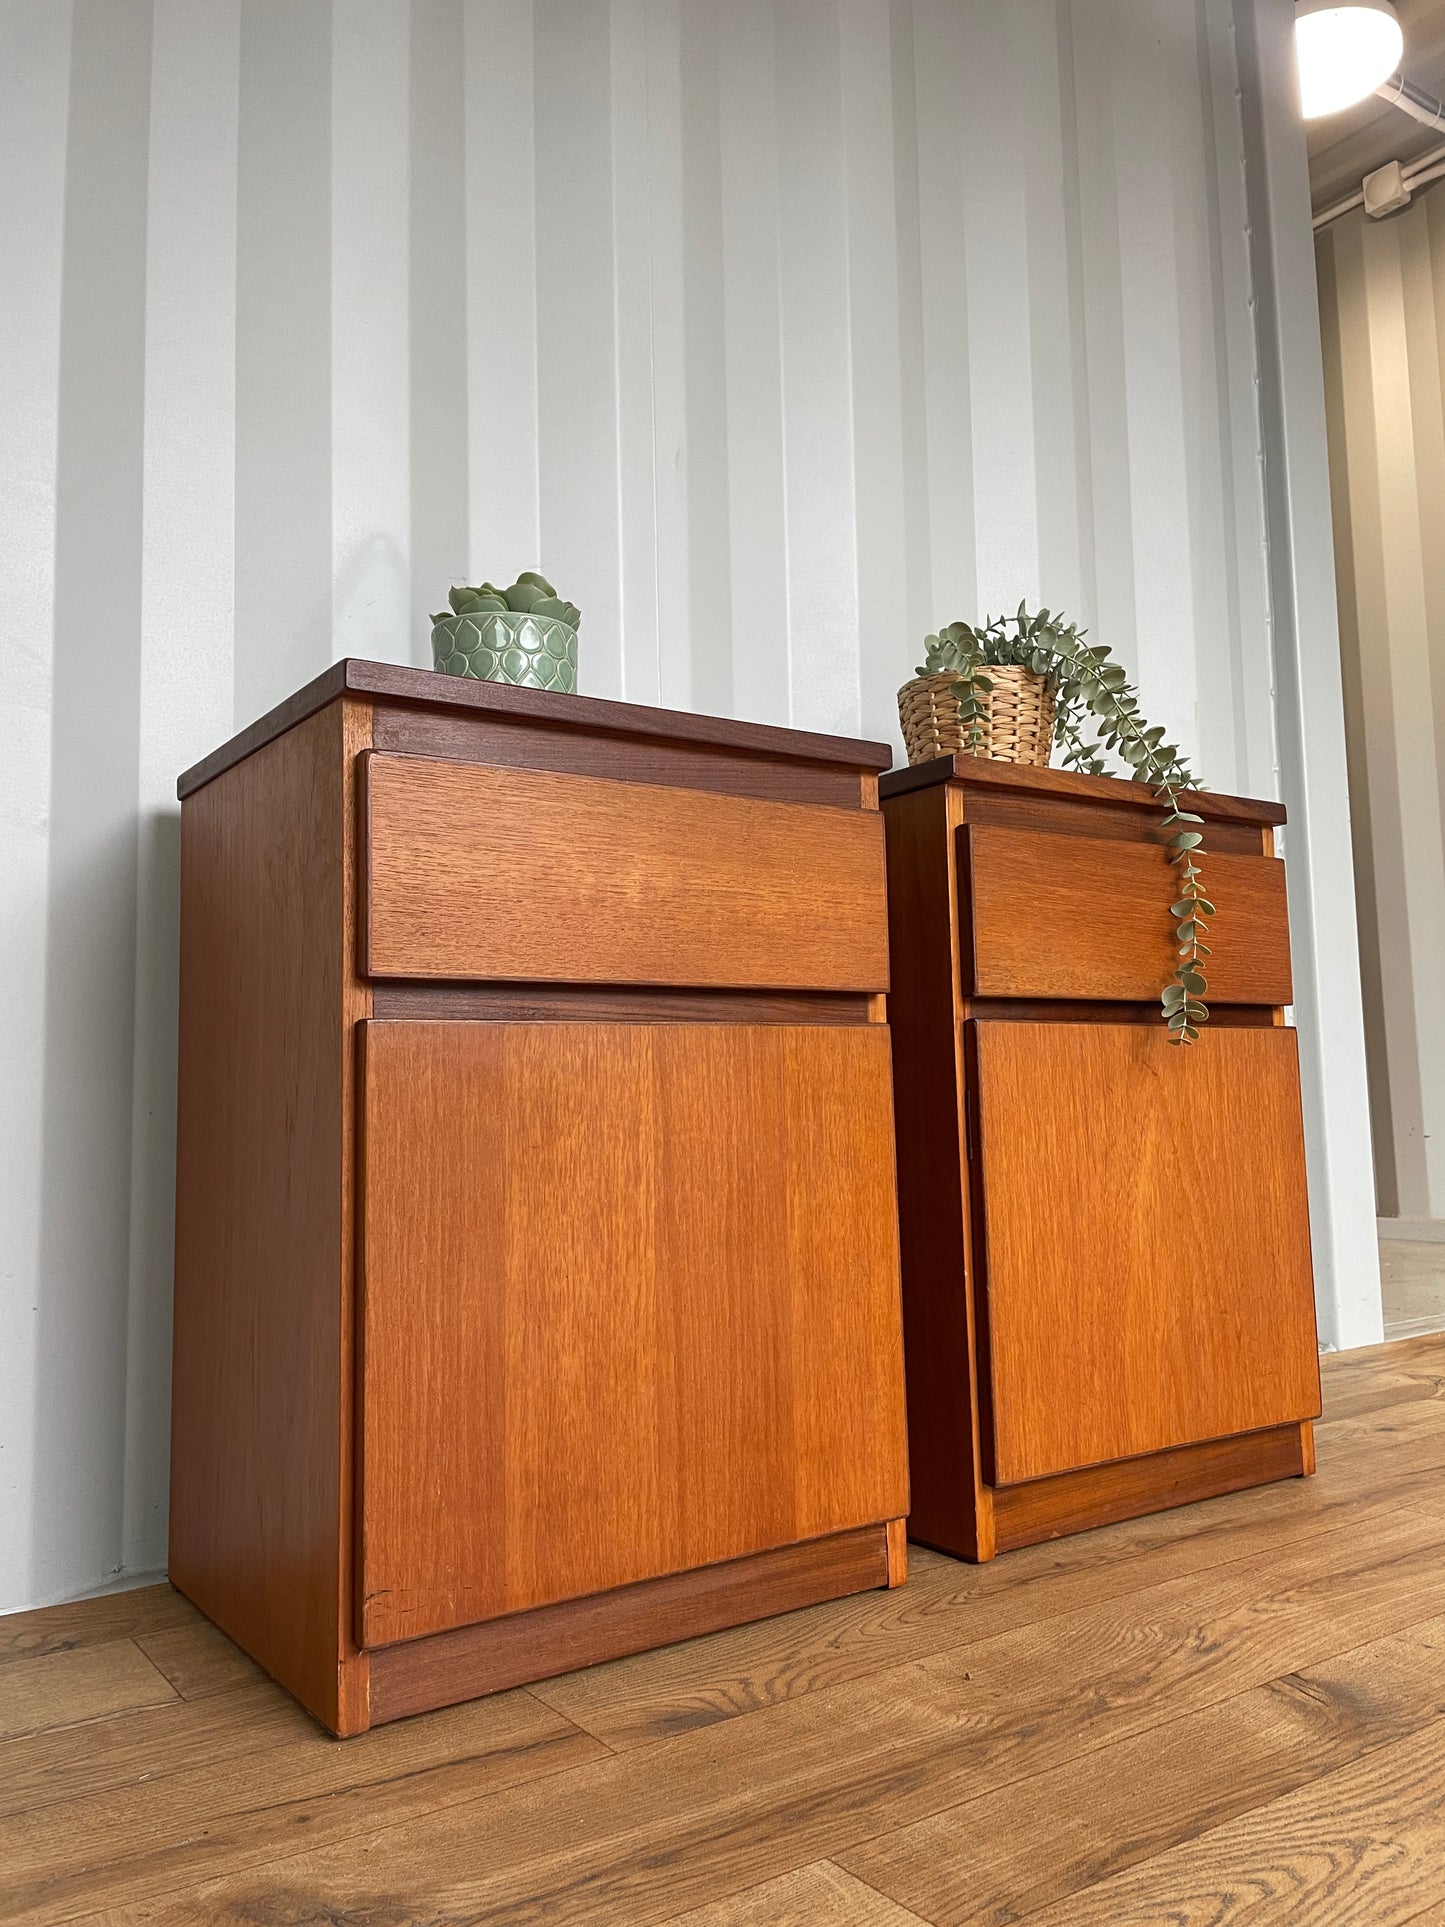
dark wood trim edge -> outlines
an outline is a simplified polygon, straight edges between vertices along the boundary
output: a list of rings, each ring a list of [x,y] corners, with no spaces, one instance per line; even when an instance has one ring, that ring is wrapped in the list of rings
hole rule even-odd
[[[371,1721],[379,1724],[630,1654],[889,1584],[888,1523],[874,1525],[378,1649],[371,1652]]]
[[[864,773],[887,770],[893,753],[887,745],[748,722],[446,676],[436,671],[349,658],[340,660],[181,775],[176,793],[183,798],[345,692],[432,708],[481,712],[594,733],[663,738],[709,745],[763,758],[842,765]]]
[[[865,992],[752,991],[726,988],[702,990],[687,987],[408,980],[377,981],[373,993],[372,1015],[378,1019],[406,1021],[488,1021],[503,1022],[578,1021],[623,1023],[704,1022],[797,1025],[867,1024],[884,1020],[871,1007],[883,999]]]
[[[991,1022],[1039,1022],[1153,1025],[1162,1021],[1159,1001],[1012,997],[968,997],[963,1003],[967,1018]],[[1276,1010],[1280,1007],[1215,1000],[1209,1005],[1211,1030],[1234,1027],[1269,1028],[1277,1026]]]
[[[1314,1469],[1300,1421],[1263,1430],[1176,1448],[1136,1458],[992,1489],[998,1551],[1008,1550],[1262,1484],[1306,1475]]]
[[[179,776],[176,789],[181,801],[237,763],[308,718],[344,693],[346,687],[345,662],[335,663]]]
[[[955,782],[966,788],[1003,789],[1011,792],[1101,802],[1156,811],[1160,806],[1148,786],[1123,777],[1096,777],[1058,769],[1009,764],[975,756],[947,756],[887,772],[880,777],[880,795],[883,800],[934,784]],[[1271,826],[1285,823],[1288,814],[1283,805],[1266,799],[1243,798],[1205,790],[1195,792],[1190,807],[1207,818]]]

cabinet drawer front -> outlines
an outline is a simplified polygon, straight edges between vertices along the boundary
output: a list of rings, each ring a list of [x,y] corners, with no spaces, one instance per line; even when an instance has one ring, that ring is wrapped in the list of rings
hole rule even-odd
[[[1296,1039],[1290,1028],[1213,1028],[1192,1048],[1178,1047],[1153,1026],[979,1021],[973,1025],[983,1229],[981,1259],[991,1482],[1004,1484],[1313,1417],[1319,1412],[1319,1387]]]
[[[908,1510],[888,1039],[884,1027],[371,1022],[363,1027],[361,1478],[358,1640],[375,1646],[885,1520]]]
[[[978,996],[1135,1000],[1156,999],[1177,962],[1169,906],[1179,893],[1177,872],[1160,846],[973,825],[965,829],[970,930],[963,930],[963,956],[972,958],[971,993]],[[1210,920],[1209,1002],[1285,1006],[1292,998],[1284,864],[1274,857],[1210,853],[1204,859],[1204,882],[1218,914]]]
[[[878,992],[888,987],[882,823],[876,812],[784,803],[577,776],[372,754],[365,759],[367,869],[364,968],[372,976]]]

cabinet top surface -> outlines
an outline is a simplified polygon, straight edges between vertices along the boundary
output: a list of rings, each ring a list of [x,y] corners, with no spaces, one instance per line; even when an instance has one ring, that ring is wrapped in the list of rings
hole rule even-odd
[[[430,670],[350,658],[339,661],[180,776],[176,794],[183,799],[228,768],[338,698],[348,694],[444,712],[468,711],[602,736],[662,738],[679,743],[705,745],[778,761],[834,764],[869,772],[887,770],[892,751],[884,744],[601,699],[455,677]]]
[[[880,796],[885,799],[938,784],[955,783],[966,789],[1006,790],[1018,794],[1157,810],[1161,807],[1148,785],[1120,777],[1087,775],[1065,770],[1012,764],[970,755],[954,755],[892,771],[880,779]],[[1274,826],[1286,822],[1285,806],[1271,800],[1243,798],[1206,790],[1190,793],[1187,807],[1203,817]]]

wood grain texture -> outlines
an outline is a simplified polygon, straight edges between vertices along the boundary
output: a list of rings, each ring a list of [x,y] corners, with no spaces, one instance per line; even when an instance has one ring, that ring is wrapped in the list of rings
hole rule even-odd
[[[454,983],[378,982],[372,992],[372,1013],[379,1019],[499,1021],[541,1021],[706,1022],[756,1024],[845,1024],[884,1021],[885,1014],[868,994],[840,992],[765,992],[667,987],[632,989],[590,985],[542,984],[459,985]]]
[[[610,737],[632,736],[712,746],[781,759],[838,765],[869,774],[889,769],[892,750],[883,743],[696,713],[442,675],[397,664],[348,658],[343,664],[347,689],[371,697],[389,698],[412,705],[535,720]]]
[[[179,777],[177,791],[181,799],[340,698],[352,695],[373,708],[372,698],[433,713],[457,712],[617,738],[663,739],[705,745],[761,756],[843,766],[861,773],[887,769],[892,755],[887,745],[726,719],[454,677],[400,665],[348,658],[337,662]]]
[[[372,1023],[365,1027],[362,1554],[357,1623],[371,1647],[895,1517],[907,1509],[887,1033],[883,1028]]]
[[[345,1003],[351,952],[347,915],[348,755],[357,724],[334,702],[190,796],[182,811],[179,1095],[170,1534],[170,1574],[179,1588],[324,1719],[339,1719],[350,1490],[341,1419],[348,1380],[350,1267],[343,1189],[350,1121]]]
[[[372,1010],[372,989],[359,971],[360,927],[365,908],[363,891],[365,762],[369,753],[373,716],[370,705],[348,698],[342,709],[343,805],[341,1029],[341,1158],[338,1172],[341,1258],[338,1311],[342,1338],[338,1369],[338,1453],[341,1506],[338,1522],[335,1615],[338,1651],[336,1720],[329,1723],[340,1736],[361,1733],[369,1726],[369,1660],[355,1636],[354,1602],[357,1584],[357,1516],[360,1473],[357,1417],[360,1395],[360,1140],[359,1035]]]
[[[262,1683],[189,1702],[175,1695],[142,1709],[127,1707],[71,1725],[49,1724],[23,1738],[0,1742],[0,1816],[22,1815],[57,1802],[95,1799],[167,1776],[193,1774],[207,1766],[219,1769],[236,1758],[270,1749],[304,1732],[317,1742],[331,1736],[277,1683],[266,1679]]]
[[[1004,793],[1030,798],[1076,800],[1111,807],[1127,807],[1159,814],[1158,801],[1146,784],[1111,776],[1098,777],[1055,768],[1040,768],[999,762],[977,756],[957,755],[884,773],[880,778],[880,796],[885,799],[938,785],[955,785],[965,792]],[[1283,824],[1287,813],[1281,804],[1257,798],[1243,798],[1205,790],[1192,793],[1191,807],[1207,819],[1261,825]],[[1257,837],[1251,847],[1259,848]]]
[[[1320,1802],[1324,1776],[1428,1725],[1445,1709],[1445,1652],[1436,1626],[1374,1643],[1295,1675],[1284,1676],[1094,1752],[1090,1752],[849,1850],[839,1857],[861,1877],[916,1909],[929,1921],[1006,1927],[1076,1895],[1094,1919],[1087,1890],[1186,1841],[1190,1842],[1301,1788]],[[1178,1889],[1159,1881],[1154,1920],[1173,1920]],[[1242,1870],[1246,1888],[1253,1886],[1251,1868]],[[1306,1919],[1285,1909],[1279,1919]]]
[[[1315,1416],[1320,1407],[1296,1044],[1289,1029],[1219,1030],[1192,1052],[1173,1046],[1160,1028],[975,1023],[986,1238],[990,1483],[1004,1484]],[[1208,1225],[1208,1237],[1187,1236],[1192,1221]]]
[[[1306,1455],[1303,1436],[1308,1427],[1292,1424],[1230,1438],[1216,1439],[995,1489],[992,1496],[996,1550],[1019,1547],[1281,1479],[1299,1477],[1313,1471],[1313,1451]]]
[[[785,802],[847,808],[876,807],[876,779],[840,762],[805,761],[797,757],[662,738],[655,735],[626,736],[559,726],[537,717],[519,718],[385,704],[376,711],[373,740],[376,750],[507,768],[537,769]],[[871,803],[863,797],[863,784],[874,786]]]
[[[889,1522],[699,1568],[379,1649],[371,1661],[371,1714],[375,1723],[403,1718],[420,1711],[666,1645],[890,1584]]]
[[[1069,794],[1032,794],[1027,790],[956,784],[950,786],[960,798],[967,823],[981,826],[1142,844],[1160,848],[1171,833],[1161,825],[1159,807],[1147,814],[1128,799],[1085,797]],[[1207,825],[1207,848],[1210,852],[1259,857],[1261,831],[1256,823],[1214,818]]]
[[[1277,1034],[1289,973],[1282,870],[1272,855],[1278,805],[1214,796],[1201,808],[1238,917],[1235,939],[1221,941],[1217,1018],[1186,1076],[1211,1086],[1182,1101],[1179,1116],[1207,1119],[1204,1132],[1178,1133],[1159,1073],[1175,1056],[1160,1028],[1155,993],[1168,972],[1169,873],[1158,848],[1157,804],[1141,785],[950,758],[880,780],[888,845],[900,1213],[915,1540],[982,1561],[999,1550],[1198,1494],[1200,1472],[1212,1465],[1225,1486],[1310,1468],[1307,1385],[1315,1366],[1297,1072]],[[1211,1248],[1193,1302],[1176,1303],[1166,1282],[1181,1271],[1168,1248],[1190,1183],[1226,1196],[1224,1252]],[[1294,1431],[1262,1455],[1250,1445],[1097,1478],[1085,1468],[1288,1422]],[[1013,1033],[1000,1058],[1038,1060],[1000,1092],[997,1154],[987,1154],[978,1038]],[[1037,1374],[1020,1404],[994,1356],[994,1256],[1014,1267],[998,1301],[1004,1343],[1032,1347]],[[1256,1351],[1240,1356],[1233,1377],[1198,1338],[1208,1327],[1227,1352],[1240,1305]],[[1122,1237],[1127,1277],[1118,1293],[1098,1267]],[[1282,1356],[1255,1370],[1276,1314],[1286,1329]],[[1259,1055],[1273,1066],[1259,1115],[1249,1080]],[[1090,1080],[1094,1058],[1119,1058],[1106,1096]],[[1133,1381],[1126,1356],[1135,1317],[1148,1323]],[[1224,1309],[1205,1303],[1224,1278]],[[1229,1064],[1246,1072],[1222,1093]]]
[[[279,1859],[266,1871],[196,1883],[150,1919],[164,1923],[291,1915],[408,1921],[422,1896],[434,1916],[531,1924],[571,1917],[656,1923],[936,1812],[1092,1752],[1095,1772],[1108,1772],[1104,1749],[1160,1727],[1161,1706],[1178,1719],[1416,1624],[1437,1604],[1442,1523],[1401,1522],[1370,1555],[1348,1555],[1329,1572],[1295,1556],[1151,1589],[1126,1603],[944,1654],[917,1667],[888,1671],[619,1757],[584,1764],[548,1785],[499,1790]],[[1358,1703],[1369,1687],[1352,1673],[1341,1697]],[[1434,1696],[1423,1686],[1406,1721]],[[115,1927],[141,1916],[120,1911]]]
[[[1217,1572],[1264,1574],[1277,1570],[1284,1588],[1353,1560],[1353,1546],[1365,1538],[1382,1564],[1394,1557],[1392,1531],[1412,1497],[1421,1503],[1433,1475],[1417,1456],[1411,1469],[1378,1485],[1351,1466],[1349,1479],[1330,1478],[1306,1488],[1298,1481],[1227,1495],[1203,1504],[1027,1548],[987,1564],[962,1563],[914,1545],[909,1583],[900,1593],[865,1593],[823,1615],[751,1627],[549,1682],[534,1689],[546,1702],[617,1751],[649,1746],[674,1737],[1005,1636],[1036,1655],[1046,1673],[1051,1625],[1087,1611],[1127,1620],[1134,1596],[1175,1581],[1203,1609]]]
[[[196,1609],[168,1584],[152,1584],[50,1607],[0,1615],[0,1666],[12,1658],[37,1656],[49,1652],[69,1651],[86,1644],[102,1643],[201,1623]]]
[[[919,1918],[831,1862],[819,1862],[731,1897],[675,1917],[668,1927],[923,1927]]]
[[[1358,1922],[1380,1927],[1438,1923],[1445,1914],[1445,1721],[1439,1718],[1403,1740],[1369,1750],[1322,1781],[1273,1800],[1033,1916],[1038,1927],[1154,1927],[1163,1917],[1174,1927],[1238,1927],[1262,1921]]]
[[[874,812],[815,808],[571,776],[374,755],[367,760],[368,888],[365,965],[372,976],[754,987],[878,991],[888,986],[882,826]]]
[[[887,1521],[886,1545],[888,1576],[887,1583],[890,1589],[896,1588],[906,1583],[908,1571],[907,1536],[907,1520],[902,1517]]]
[[[969,1014],[975,1018],[1020,1022],[1044,1021],[1107,1024],[1138,1024],[1157,1028],[1160,1022],[1160,1003],[1157,996],[1146,1002],[1090,1002],[1067,998],[1030,998],[974,997],[967,1000]],[[1212,1009],[1211,1028],[1277,1027],[1277,1007],[1226,1003]]]
[[[137,1635],[134,1643],[183,1699],[193,1699],[259,1682],[264,1676],[260,1668],[212,1622],[198,1617],[193,1624]]]
[[[337,1747],[269,1681],[0,1741],[0,1865],[0,1920],[46,1927],[79,1918],[124,1927],[348,1919],[384,1927],[446,1919],[530,1923],[590,1919],[647,1927],[701,1910],[832,1904],[831,1863],[917,1917],[939,1923],[1088,1918],[1191,1918],[1208,1867],[1223,1919],[1373,1920],[1378,1887],[1350,1884],[1381,1861],[1354,1843],[1418,1838],[1413,1786],[1431,1787],[1428,1760],[1366,1811],[1342,1776],[1433,1730],[1445,1715],[1445,1627],[1438,1616],[1445,1526],[1445,1337],[1326,1360],[1319,1478],[1262,1488],[968,1566],[916,1550],[910,1583],[586,1670],[540,1687],[397,1723]],[[56,1609],[55,1636],[25,1614],[24,1637],[69,1660],[104,1642],[112,1600]],[[1280,1855],[1279,1801],[1310,1858]],[[1416,1876],[1424,1919],[1434,1903],[1428,1868]],[[165,1615],[166,1593],[153,1593],[140,1613]],[[1311,1903],[1292,1911],[1286,1879]],[[1327,1866],[1335,1887],[1308,1885]]]
[[[136,1740],[125,1776],[99,1791],[53,1779],[47,1800],[0,1824],[1,1920],[57,1923],[106,1905],[121,1886],[133,1894],[183,1893],[221,1855],[238,1870],[258,1869],[298,1848],[353,1838],[367,1828],[395,1824],[498,1789],[535,1782],[604,1754],[601,1746],[525,1694],[498,1695],[482,1704],[383,1729],[340,1747],[271,1683],[203,1701],[215,1743],[209,1755],[195,1746],[195,1722],[185,1734],[162,1712],[131,1715]],[[249,1726],[236,1731],[222,1717],[229,1706],[249,1711]],[[238,1746],[249,1730],[256,1744]]]
[[[177,1696],[160,1670],[128,1639],[12,1660],[0,1668],[0,1740],[58,1725],[89,1721],[117,1711],[166,1703]]]
[[[1148,844],[1076,836],[1063,845],[1056,834],[970,824],[964,834],[967,891],[964,990],[971,996],[1039,998],[1156,999],[1177,961],[1170,908],[1180,882],[1164,851]],[[1209,1000],[1211,1008],[1226,1004],[1283,1005],[1292,1002],[1284,865],[1274,858],[1210,853],[1207,884],[1220,912],[1210,920]]]
[[[964,1177],[964,1102],[958,1036],[958,919],[951,846],[959,818],[954,792],[941,786],[899,796],[885,807],[892,988],[887,1004],[892,1039],[911,1487],[910,1534],[926,1543],[978,1553],[979,1457],[972,1360],[974,1353],[971,1298],[966,1285],[968,1206]]]
[[[695,719],[673,731],[658,713],[344,663],[182,780],[194,851],[185,914],[193,1020],[183,1020],[182,1130],[188,1137],[178,1206],[176,1581],[337,1733],[369,1725],[369,1655],[355,1640],[362,1583],[354,1564],[357,1503],[355,1233],[360,1214],[355,1033],[372,1011],[359,928],[377,852],[360,833],[378,695],[392,736],[424,754],[392,761],[432,781],[501,781],[519,821],[499,836],[504,848],[534,836],[533,856],[482,909],[536,947],[538,903],[566,942],[610,931],[615,943],[587,1001],[564,958],[470,991],[444,956],[388,988],[397,1008],[425,1012],[447,1036],[520,1016],[557,1035],[618,1016],[681,1032],[868,1033],[873,1120],[867,1132],[834,1088],[815,1112],[764,1122],[759,1138],[785,1163],[799,1143],[804,1180],[869,1140],[875,1173],[886,1170],[887,1064],[880,991],[887,979],[881,836],[873,772],[887,757],[874,746]],[[683,925],[730,862],[711,932],[716,984],[610,985],[630,933],[640,950],[657,937],[658,888]],[[757,1383],[815,1381],[830,1396],[831,1329],[855,1316],[840,1291],[795,1328],[779,1322]],[[740,990],[714,960],[742,935],[752,901],[754,949],[812,947],[840,960],[837,986],[811,968]],[[176,1679],[199,1696],[251,1675],[246,1663],[189,1626],[157,1649]],[[811,1225],[811,1201],[797,1185],[764,1240],[806,1272],[845,1268],[829,1231]],[[585,1128],[605,1141],[622,1194],[615,1226],[600,1228],[596,1249],[628,1247],[627,1139],[649,1121],[594,1096]],[[830,1505],[846,1484],[846,1453],[825,1479],[797,1482],[786,1542],[834,1529]],[[411,844],[397,887],[414,895],[469,825],[461,816]],[[572,842],[603,832],[587,863],[613,875],[612,923],[566,882]],[[782,1454],[794,1420],[803,1457],[833,1446],[832,1415],[816,1427],[805,1398],[772,1419],[763,1443]],[[574,1593],[656,1571],[647,1552],[607,1544],[604,1520],[592,1532],[605,1551],[596,1581],[573,1568]],[[641,1373],[685,1398],[704,1361],[673,1371],[673,1332],[659,1327]],[[563,1200],[587,1166],[552,1143],[551,1178]],[[604,1413],[593,1411],[578,1474],[610,1449]],[[641,823],[661,827],[625,877],[618,859]],[[871,909],[856,911],[852,857],[870,871]],[[736,1243],[745,1241],[747,1198],[724,1196]],[[772,872],[760,881],[746,870],[761,863],[760,824],[771,834]],[[899,1516],[907,1492],[900,1480],[871,1525]],[[696,1266],[717,1227],[694,1212]],[[869,1419],[900,1431],[899,1393]],[[523,1425],[540,1441],[547,1430],[540,1393]],[[744,1513],[756,1497],[742,1480],[725,1497]],[[525,1359],[536,1335],[513,1329],[507,1342]],[[625,1387],[637,1359],[605,1361]],[[738,1414],[728,1410],[722,1443],[736,1445]],[[713,1150],[696,1118],[699,1169]],[[678,1544],[707,1534],[673,1520]],[[848,1342],[868,1342],[870,1310]],[[849,1500],[842,1524],[863,1522]]]

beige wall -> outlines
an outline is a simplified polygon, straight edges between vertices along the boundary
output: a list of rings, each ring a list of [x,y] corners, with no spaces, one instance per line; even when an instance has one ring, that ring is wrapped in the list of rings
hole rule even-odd
[[[1372,222],[1358,211],[1321,232],[1317,245],[1353,827],[1378,1204],[1382,1218],[1445,1220],[1445,728],[1445,263],[1445,188],[1435,186],[1397,217]]]

